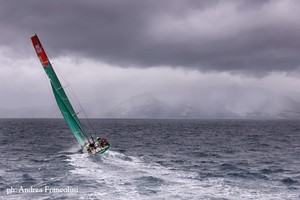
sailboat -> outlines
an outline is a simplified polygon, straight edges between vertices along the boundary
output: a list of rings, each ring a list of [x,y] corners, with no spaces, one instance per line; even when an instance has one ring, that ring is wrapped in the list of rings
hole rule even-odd
[[[61,112],[63,117],[67,123],[69,127],[79,144],[82,148],[83,152],[93,154],[102,154],[109,149],[110,145],[106,138],[101,138],[97,137],[96,142],[91,134],[87,134],[85,130],[71,104],[53,68],[39,39],[36,34],[30,38],[31,40],[37,55],[47,75],[50,80],[51,87],[57,104]]]

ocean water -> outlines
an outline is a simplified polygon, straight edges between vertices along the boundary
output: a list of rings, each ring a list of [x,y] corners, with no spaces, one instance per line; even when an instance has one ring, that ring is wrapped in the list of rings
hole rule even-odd
[[[91,131],[108,138],[111,144],[111,149],[102,155],[89,155],[81,153],[75,139],[62,119],[0,119],[0,199],[84,199],[133,200],[142,199],[168,200],[195,199],[223,200],[230,199],[234,200],[247,199],[264,200],[268,199],[277,200],[289,200],[300,199],[300,121],[276,120],[163,120],[95,119],[91,120],[92,127]]]

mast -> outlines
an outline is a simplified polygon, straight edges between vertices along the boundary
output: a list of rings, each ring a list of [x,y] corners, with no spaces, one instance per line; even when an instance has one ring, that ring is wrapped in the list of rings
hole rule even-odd
[[[77,116],[64,90],[51,64],[44,50],[40,41],[39,40],[37,35],[35,34],[32,38],[31,36],[32,43],[39,59],[47,75],[50,80],[51,86],[53,92],[58,106],[65,120],[69,126],[75,137],[80,145],[83,146],[85,145],[85,137],[90,143],[88,135],[85,132],[82,125]]]

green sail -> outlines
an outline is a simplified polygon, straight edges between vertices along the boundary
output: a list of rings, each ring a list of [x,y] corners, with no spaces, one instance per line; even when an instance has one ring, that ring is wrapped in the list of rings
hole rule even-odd
[[[63,88],[44,50],[40,41],[39,40],[36,34],[31,37],[32,43],[38,57],[47,75],[50,80],[52,90],[58,106],[65,120],[69,126],[75,137],[80,145],[85,148],[86,152],[96,154],[101,154],[108,150],[110,146],[107,140],[103,138],[98,141],[98,137],[96,144],[92,136],[93,135],[88,136],[85,132],[82,125],[77,116]],[[90,144],[95,144],[92,148]],[[92,142],[88,139],[91,138]]]
[[[51,86],[58,106],[65,120],[68,124],[75,137],[80,145],[83,146],[85,145],[85,140],[86,134],[83,129],[83,127],[78,118],[70,102],[61,85],[59,80],[56,75],[49,61],[49,65],[43,67],[47,74],[51,82]]]
[[[89,142],[89,138],[85,132],[82,125],[79,120],[61,84],[43,48],[36,34],[32,38],[31,36],[32,43],[39,59],[44,69],[50,80],[52,89],[58,106],[65,120],[69,126],[75,137],[80,145],[83,146],[87,143],[86,140]]]

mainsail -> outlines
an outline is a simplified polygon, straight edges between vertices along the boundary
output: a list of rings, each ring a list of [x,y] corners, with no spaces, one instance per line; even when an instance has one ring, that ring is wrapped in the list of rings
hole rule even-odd
[[[69,126],[74,135],[78,142],[82,147],[89,141],[89,137],[88,136],[85,132],[82,125],[77,116],[59,80],[41,44],[36,34],[31,38],[31,39],[36,52],[45,71],[50,80],[51,86],[58,106],[65,120]]]

